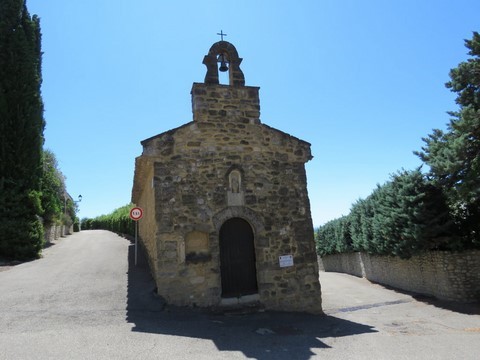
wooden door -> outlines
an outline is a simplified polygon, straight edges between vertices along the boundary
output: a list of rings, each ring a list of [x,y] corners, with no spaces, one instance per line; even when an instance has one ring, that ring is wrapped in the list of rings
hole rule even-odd
[[[254,239],[253,231],[249,223],[243,219],[239,218],[233,218],[226,221],[222,226],[220,230],[220,255],[221,271],[222,297],[239,297],[245,295],[258,293],[256,273]]]

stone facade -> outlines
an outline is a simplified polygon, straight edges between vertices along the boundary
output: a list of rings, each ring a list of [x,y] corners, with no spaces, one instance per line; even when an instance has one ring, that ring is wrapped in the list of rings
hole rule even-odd
[[[476,250],[461,253],[437,251],[415,256],[407,260],[389,256],[370,255],[365,253],[359,253],[339,254],[324,256],[320,260],[325,271],[342,272],[366,278],[372,281],[412,292],[433,296],[439,299],[462,302],[480,302],[480,251]]]
[[[193,121],[177,128],[142,141],[143,153],[137,160],[131,201],[144,209],[144,217],[139,223],[139,235],[147,251],[152,272],[158,287],[158,293],[170,303],[180,305],[215,306],[233,301],[222,295],[226,281],[224,256],[220,235],[223,226],[232,219],[244,219],[253,231],[254,264],[257,292],[248,296],[237,295],[238,301],[257,300],[268,309],[321,313],[321,297],[304,163],[311,159],[310,144],[260,122],[259,88],[246,86],[239,65],[241,61],[233,45],[222,40],[212,46],[204,61],[208,71],[204,83],[194,83],[192,89]],[[223,53],[229,64],[230,85],[218,85],[217,57]],[[293,262],[280,267],[279,256],[292,255]]]

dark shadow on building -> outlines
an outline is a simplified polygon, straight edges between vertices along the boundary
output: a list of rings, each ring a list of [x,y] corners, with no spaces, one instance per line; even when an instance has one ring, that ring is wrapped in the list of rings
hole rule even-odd
[[[135,325],[131,331],[205,339],[213,341],[219,351],[241,351],[247,358],[262,359],[309,359],[315,354],[312,349],[325,349],[331,347],[320,339],[359,335],[378,332],[371,326],[357,323],[330,316],[300,313],[274,312],[239,313],[228,315],[203,309],[174,307],[166,304],[164,300],[155,294],[155,285],[152,277],[143,251],[139,248],[137,267],[134,263],[134,245],[130,245],[129,250],[128,291],[126,321]]]

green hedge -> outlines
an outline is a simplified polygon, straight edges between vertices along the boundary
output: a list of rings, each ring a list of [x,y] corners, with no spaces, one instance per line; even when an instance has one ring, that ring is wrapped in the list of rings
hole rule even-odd
[[[318,229],[316,233],[316,241],[317,253],[320,255],[349,252],[353,251],[352,241],[350,231],[350,217],[346,216],[333,220]]]
[[[392,176],[391,180],[376,189],[368,198],[357,201],[352,207],[350,214],[341,218],[328,222],[317,230],[316,238],[317,252],[322,255],[355,251],[364,251],[372,254],[391,255],[406,258],[426,250],[459,250],[464,248],[461,238],[457,236],[459,232],[454,223],[447,207],[445,198],[441,190],[434,186],[418,169],[414,171],[402,171]]]
[[[134,206],[132,204],[128,204],[115,210],[111,213],[107,215],[102,215],[95,218],[86,218],[82,219],[81,224],[81,230],[90,230],[99,229],[108,230],[116,233],[134,236],[135,232],[135,228],[134,221],[129,218],[130,209]]]

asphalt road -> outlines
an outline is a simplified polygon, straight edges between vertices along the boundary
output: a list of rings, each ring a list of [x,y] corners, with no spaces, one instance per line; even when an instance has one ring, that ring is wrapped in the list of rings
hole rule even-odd
[[[137,267],[133,266],[133,247],[129,241],[106,231],[82,231],[59,241],[45,251],[42,259],[8,268],[0,266],[0,359],[274,359],[480,359],[480,313],[477,306],[454,306],[448,303],[435,303],[372,284],[365,280],[342,274],[320,273],[325,316],[302,314],[267,312],[241,315],[212,313],[197,309],[189,309],[166,306],[161,299],[154,295],[154,285],[142,256]]]

